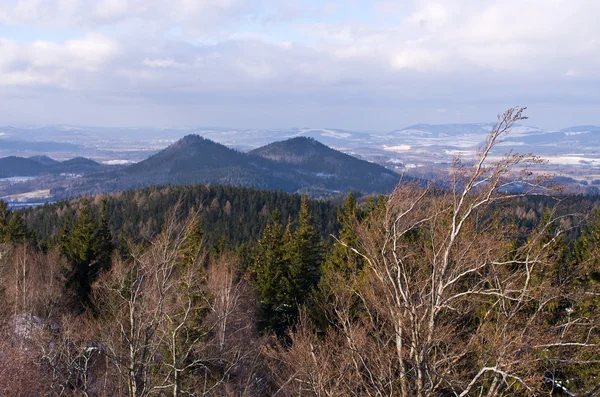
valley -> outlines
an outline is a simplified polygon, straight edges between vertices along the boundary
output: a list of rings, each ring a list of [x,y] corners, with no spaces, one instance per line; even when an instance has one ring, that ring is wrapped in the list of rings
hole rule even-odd
[[[32,128],[2,127],[0,137],[0,174],[0,197],[11,202],[39,201],[40,197],[49,200],[76,195],[171,183],[222,183],[307,193],[314,197],[324,197],[353,189],[375,192],[384,192],[394,186],[390,183],[376,184],[365,188],[358,179],[351,183],[343,177],[336,182],[333,176],[347,168],[332,164],[320,164],[306,157],[303,164],[297,163],[289,146],[280,154],[266,152],[279,148],[275,143],[300,138],[312,139],[336,151],[336,156],[347,155],[346,159],[354,158],[382,166],[393,173],[421,179],[443,179],[454,157],[459,156],[467,159],[475,156],[493,123],[449,124],[443,125],[419,124],[386,133],[309,128],[277,129],[135,129],[59,126]],[[531,173],[549,175],[564,184],[570,193],[596,194],[600,185],[600,127],[592,126],[569,127],[558,131],[546,131],[535,127],[517,125],[506,140],[497,144],[490,157],[497,160],[508,151],[539,154],[545,162],[532,168]],[[181,136],[198,136],[219,146],[200,149],[196,156],[203,161],[192,160],[195,166],[183,173],[178,171],[187,167],[177,153],[168,154],[173,146],[183,141]],[[208,161],[213,149],[223,154],[218,160]],[[20,172],[5,173],[9,166]],[[45,196],[37,192],[47,190],[52,192]],[[252,163],[245,153],[255,158]],[[389,174],[390,181],[399,179]],[[284,156],[290,161],[279,161]],[[290,165],[299,169],[291,171]]]

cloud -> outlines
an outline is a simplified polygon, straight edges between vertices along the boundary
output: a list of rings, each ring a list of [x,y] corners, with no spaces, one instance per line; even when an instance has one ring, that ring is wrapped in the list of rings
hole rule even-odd
[[[0,84],[9,85],[33,85],[37,84],[46,85],[52,84],[65,88],[73,88],[68,74],[74,72],[94,73],[100,71],[102,67],[119,53],[119,45],[114,41],[99,34],[88,34],[81,38],[65,41],[61,43],[39,40],[24,43],[6,39],[0,39]]]
[[[439,67],[439,65],[443,63],[444,59],[444,53],[432,51],[420,48],[408,48],[396,52],[392,57],[391,64],[394,69],[411,69],[419,71],[427,71]]]
[[[179,69],[187,67],[185,64],[180,63],[176,61],[171,58],[163,58],[151,59],[147,58],[142,61],[142,65],[152,68],[174,68]]]
[[[320,116],[327,108],[331,117],[351,113],[357,118],[362,108],[372,110],[376,124],[402,116],[394,108],[398,102],[421,110],[413,114],[448,116],[459,113],[474,114],[476,106],[577,101],[588,104],[599,102],[600,58],[600,26],[595,20],[600,13],[600,2],[593,0],[427,0],[401,1],[333,0],[326,3],[310,0],[0,0],[0,23],[19,32],[30,28],[38,37],[10,35],[10,29],[0,29],[0,84],[18,95],[20,87],[30,92],[49,88],[118,101],[136,100],[149,106],[165,106],[183,101],[193,102],[202,97],[257,97],[256,104],[279,105],[293,95],[304,102],[281,109]],[[64,29],[70,37],[57,39],[51,33]],[[453,111],[445,113],[435,111],[447,106]],[[274,117],[266,108],[264,118]],[[229,106],[225,100],[220,105],[225,109]]]

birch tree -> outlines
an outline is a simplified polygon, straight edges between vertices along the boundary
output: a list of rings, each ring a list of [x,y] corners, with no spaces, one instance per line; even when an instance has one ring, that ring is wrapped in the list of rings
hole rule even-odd
[[[357,227],[358,242],[355,246],[339,241],[365,260],[364,274],[345,281],[341,277],[328,313],[333,328],[325,339],[304,331],[303,324],[292,336],[294,346],[275,355],[285,370],[277,382],[277,393],[289,395],[339,395],[340,386],[345,388],[341,395],[390,396],[503,396],[548,394],[559,384],[554,376],[565,365],[588,365],[598,357],[599,338],[595,323],[577,310],[581,295],[567,285],[559,285],[551,275],[557,256],[552,255],[552,246],[564,231],[562,218],[554,213],[517,243],[519,230],[503,221],[494,211],[495,204],[526,195],[547,194],[546,188],[528,172],[528,166],[541,162],[537,157],[512,153],[494,160],[493,151],[506,136],[514,124],[525,119],[522,108],[512,108],[501,115],[474,161],[454,160],[447,183],[422,187],[417,184],[403,183]],[[330,360],[343,365],[331,367]]]

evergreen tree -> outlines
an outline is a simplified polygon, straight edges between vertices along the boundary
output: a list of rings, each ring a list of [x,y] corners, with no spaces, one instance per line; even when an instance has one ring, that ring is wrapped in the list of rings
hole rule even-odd
[[[204,236],[202,230],[202,222],[197,211],[192,208],[192,214],[186,226],[187,229],[186,234],[186,239],[182,247],[181,260],[184,267],[190,267],[197,259],[199,253],[204,242]]]
[[[113,240],[107,217],[107,200],[103,198],[101,206],[100,218],[97,230],[95,231],[93,239],[93,252],[95,259],[95,270],[99,271],[108,269],[110,267],[112,254],[114,249]]]
[[[68,233],[63,240],[62,251],[69,263],[69,268],[67,274],[66,287],[72,295],[77,309],[82,309],[89,305],[92,278],[95,273],[95,254],[94,250],[95,244],[94,237],[96,229],[96,224],[91,214],[88,201],[84,200],[78,216],[72,228]]]
[[[10,240],[15,242],[25,240],[28,236],[27,228],[24,219],[21,214],[17,212],[13,212],[10,218],[10,220],[7,226],[8,233],[10,237]]]
[[[261,325],[282,335],[289,326],[293,325],[297,317],[299,306],[306,304],[319,281],[320,268],[323,257],[323,244],[312,217],[307,197],[303,197],[302,200],[297,225],[289,220],[285,232],[280,222],[280,213],[276,210],[272,213],[271,220],[265,229],[262,237],[259,242],[259,251],[253,267],[256,289],[261,299],[262,315]]]
[[[341,226],[338,241],[334,243],[333,248],[326,260],[323,267],[323,272],[337,271],[341,272],[347,276],[362,269],[364,265],[364,261],[362,257],[358,255],[348,247],[358,248],[358,237],[355,230],[355,225],[359,219],[360,215],[360,210],[354,196],[351,191],[347,197],[342,206],[338,211],[338,221]]]
[[[274,210],[259,242],[259,252],[253,264],[254,284],[260,299],[261,309],[260,327],[280,332],[284,330],[289,321],[289,298],[287,270],[284,247],[284,235],[280,219],[280,214],[278,210]]]
[[[0,243],[16,242],[24,240],[28,237],[27,228],[23,216],[18,212],[11,212],[8,208],[8,204],[0,199]]]
[[[0,199],[0,243],[6,243],[10,241],[10,235],[8,225],[9,219],[9,215],[8,204]]]
[[[575,261],[577,266],[581,271],[577,280],[585,286],[600,284],[600,208],[595,213],[594,218],[587,228],[583,230],[582,234],[576,243],[575,250]]]
[[[350,248],[359,249],[359,240],[355,229],[361,217],[357,202],[353,194],[349,193],[338,212],[338,221],[341,226],[338,239],[334,243],[321,268],[321,278],[314,298],[316,305],[310,314],[315,325],[324,331],[331,323],[331,316],[326,313],[334,306],[333,301],[341,296],[345,296],[345,292],[352,290],[345,287],[355,283],[360,280],[361,271],[364,267],[364,259]],[[359,311],[360,301],[355,297],[351,297],[356,302],[352,306],[352,311]]]
[[[591,324],[600,324],[600,209],[596,209],[592,220],[582,232],[581,236],[577,239],[573,252],[574,260],[570,262],[569,277],[573,280],[570,284],[571,291],[582,293],[585,297],[579,301],[576,306],[570,308],[572,318],[586,318]],[[576,365],[561,368],[567,378],[574,378],[587,381],[589,388],[598,383],[596,379],[600,371],[600,363],[596,362],[584,368]],[[590,342],[600,343],[600,335],[596,332],[590,337]],[[570,291],[565,291],[565,295],[568,295]]]
[[[323,245],[311,214],[307,196],[303,196],[300,209],[297,228],[293,234],[291,244],[289,245],[290,251],[289,276],[291,284],[290,295],[294,298],[292,303],[296,306],[305,303],[306,299],[317,285],[320,274],[320,268],[323,258]]]

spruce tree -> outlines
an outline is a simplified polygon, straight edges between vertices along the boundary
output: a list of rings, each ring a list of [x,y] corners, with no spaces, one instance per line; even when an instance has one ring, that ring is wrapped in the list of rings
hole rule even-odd
[[[90,302],[91,283],[94,272],[95,259],[94,246],[94,236],[96,229],[96,224],[90,212],[89,202],[84,200],[78,216],[72,228],[68,233],[63,240],[62,251],[69,263],[69,268],[67,272],[66,288],[71,293],[74,300],[75,309],[79,310],[88,306]]]
[[[358,249],[358,237],[355,230],[355,225],[360,217],[360,210],[354,196],[351,191],[347,197],[342,206],[338,211],[338,222],[340,226],[338,241],[334,243],[333,248],[326,260],[323,267],[323,272],[337,271],[342,273],[346,276],[359,271],[363,268],[364,264],[363,258],[347,247]]]
[[[289,299],[287,268],[284,249],[284,235],[280,219],[280,214],[278,210],[274,210],[259,242],[259,252],[253,264],[252,269],[254,276],[254,285],[260,299],[261,313],[260,326],[264,328],[282,332],[288,323]]]
[[[6,243],[10,241],[10,235],[8,225],[9,219],[8,221],[9,215],[8,204],[0,199],[0,243]]]
[[[10,218],[10,220],[7,226],[7,230],[11,241],[15,242],[25,240],[28,236],[27,228],[24,219],[21,214],[17,212],[13,212]]]
[[[191,213],[192,213],[191,217],[186,226],[186,238],[181,251],[181,262],[184,267],[189,267],[198,259],[198,255],[204,243],[204,237],[202,223],[199,212],[192,208]]]
[[[101,205],[100,218],[97,230],[95,231],[93,239],[93,253],[95,260],[95,265],[93,271],[97,273],[99,271],[106,270],[110,267],[112,254],[114,249],[113,240],[107,217],[107,203],[106,199],[103,199]]]
[[[326,257],[321,268],[321,276],[317,290],[314,295],[315,305],[310,314],[314,323],[323,331],[331,324],[331,316],[327,313],[334,305],[334,301],[355,287],[353,284],[360,280],[364,266],[364,259],[350,248],[359,249],[359,240],[355,229],[361,217],[357,202],[353,194],[349,193],[338,212],[338,222],[340,226],[338,237],[331,250]],[[353,296],[355,302],[352,306],[352,310],[356,312],[360,311],[360,301]],[[349,284],[353,288],[346,288]]]
[[[8,204],[0,199],[0,243],[16,242],[24,240],[28,237],[27,229],[25,221],[22,215],[18,212],[11,212],[8,208]]]
[[[580,270],[578,277],[578,281],[585,286],[596,285],[600,285],[600,208],[595,212],[593,221],[583,231],[575,246],[575,261],[577,266]]]
[[[307,196],[303,196],[300,209],[297,228],[293,234],[290,246],[290,261],[289,270],[291,286],[290,294],[293,298],[293,304],[296,305],[304,304],[307,298],[316,286],[319,280],[320,268],[323,258],[323,245],[311,214]]]

